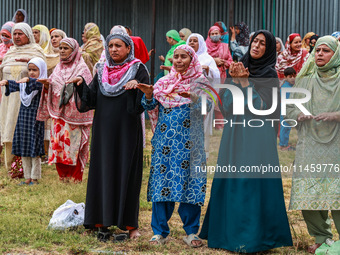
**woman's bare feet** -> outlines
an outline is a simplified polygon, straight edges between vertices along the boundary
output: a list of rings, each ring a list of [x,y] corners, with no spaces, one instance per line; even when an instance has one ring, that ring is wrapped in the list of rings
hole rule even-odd
[[[149,244],[152,245],[164,245],[167,241],[168,240],[167,237],[165,238],[161,235],[155,234],[157,235],[155,235],[149,240]]]
[[[139,229],[132,229],[134,230],[129,230],[129,235],[130,239],[138,239],[141,235],[138,230]]]
[[[194,247],[199,247],[203,245],[201,244],[203,244],[201,240],[195,240],[191,241],[191,242]]]

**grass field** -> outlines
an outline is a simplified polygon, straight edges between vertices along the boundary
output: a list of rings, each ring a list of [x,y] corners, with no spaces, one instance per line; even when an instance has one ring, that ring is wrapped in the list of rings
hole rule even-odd
[[[176,210],[169,223],[171,229],[170,240],[165,246],[150,246],[148,241],[152,235],[150,223],[151,219],[151,203],[146,202],[146,192],[149,169],[148,163],[150,158],[150,139],[152,135],[151,131],[147,128],[147,147],[145,151],[145,163],[140,205],[140,230],[142,237],[137,241],[131,240],[121,243],[115,243],[111,242],[105,243],[98,242],[94,235],[84,235],[85,228],[81,227],[67,231],[52,231],[46,229],[54,210],[68,199],[78,203],[85,202],[88,168],[84,172],[83,182],[79,184],[61,183],[58,179],[58,175],[54,166],[42,165],[42,178],[39,185],[27,186],[18,186],[19,180],[9,179],[2,163],[0,170],[0,254],[7,254],[215,254],[234,254],[223,250],[209,249],[206,244],[202,247],[197,249],[192,249],[185,245],[181,238],[185,235],[180,219]],[[305,250],[307,246],[313,244],[313,240],[308,234],[300,211],[287,211],[294,243],[292,247],[274,249],[262,254],[307,254]],[[283,152],[279,151],[280,163],[284,165],[288,165],[294,161],[294,152]],[[288,209],[291,184],[289,176],[283,180],[286,205]],[[208,183],[206,203],[202,210],[201,222],[202,223],[208,202],[212,180],[210,177]],[[208,165],[213,164],[216,160],[218,147],[210,155]],[[219,133],[215,132],[211,142],[212,146],[218,144]],[[296,131],[292,130],[291,143],[295,145],[297,137]],[[112,228],[116,233],[119,229]]]

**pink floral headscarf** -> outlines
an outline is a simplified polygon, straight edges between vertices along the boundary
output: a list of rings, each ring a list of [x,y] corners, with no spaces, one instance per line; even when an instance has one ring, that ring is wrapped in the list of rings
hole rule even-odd
[[[82,171],[85,167],[88,158],[89,144],[89,138],[88,140],[93,119],[93,111],[89,111],[84,113],[79,112],[76,107],[74,96],[71,97],[67,104],[66,104],[61,107],[59,105],[61,91],[66,82],[70,79],[77,76],[82,76],[88,85],[92,80],[92,76],[90,70],[81,56],[78,43],[74,38],[63,38],[60,43],[65,43],[71,47],[73,51],[68,58],[63,60],[61,59],[50,76],[50,85],[47,93],[44,90],[41,96],[40,103],[37,114],[37,120],[44,121],[51,117],[55,119],[60,119],[71,125],[82,126],[82,134],[81,147],[78,155]]]
[[[196,87],[203,86],[199,84],[210,84],[206,78],[203,74],[201,65],[195,52],[190,46],[184,45],[180,45],[175,49],[175,53],[178,50],[185,50],[189,55],[192,58],[188,68],[185,73],[180,73],[176,71],[174,66],[172,66],[170,73],[164,77],[157,81],[157,82],[154,86],[153,96],[162,106],[166,108],[170,108],[177,107],[182,105],[192,103],[191,99],[180,96],[179,93],[186,92],[195,92],[199,96],[204,92]],[[158,118],[158,112],[159,110],[157,106],[154,110],[148,111],[152,125],[153,131],[156,126]]]
[[[67,57],[68,58],[63,60],[61,59],[60,61],[62,67],[63,65],[63,68],[68,68],[66,67],[74,66],[74,63],[78,61],[81,57],[81,54],[79,50],[79,46],[78,42],[75,39],[68,37],[61,40],[59,44],[64,43],[70,46],[73,50],[71,54]]]
[[[49,87],[48,93],[43,93],[40,102],[40,106],[37,115],[37,119],[43,121],[47,120],[50,116],[56,119],[61,119],[70,124],[75,125],[91,125],[93,118],[93,111],[89,111],[85,113],[80,113],[77,109],[75,104],[74,97],[72,97],[67,104],[60,108],[59,109],[60,94],[63,87],[68,80],[77,76],[82,76],[88,85],[92,80],[92,76],[85,62],[81,56],[78,43],[74,38],[63,38],[60,43],[65,43],[71,47],[74,50],[66,60],[62,60],[57,65],[49,78],[51,83]]]
[[[125,33],[117,32],[112,34],[108,35],[106,42],[105,53],[106,59],[105,63],[98,66],[98,77],[100,81],[99,84],[101,92],[106,96],[118,96],[125,92],[124,85],[130,80],[134,78],[142,61],[134,57],[134,45],[132,39]],[[115,63],[113,59],[111,58],[109,50],[109,42],[113,39],[119,39],[123,41],[127,45],[131,47],[130,52],[122,63]]]
[[[307,60],[309,56],[308,50],[301,48],[299,52],[293,54],[292,52],[290,43],[294,40],[295,37],[300,36],[299,34],[295,33],[292,34],[288,36],[288,47],[278,56],[275,68],[277,71],[279,78],[282,79],[284,78],[284,70],[289,67],[293,67],[295,70],[297,74],[298,74],[301,69],[303,65]]]

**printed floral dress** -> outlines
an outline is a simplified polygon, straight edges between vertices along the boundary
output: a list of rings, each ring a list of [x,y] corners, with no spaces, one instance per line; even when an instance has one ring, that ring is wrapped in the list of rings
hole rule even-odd
[[[74,125],[67,123],[61,119],[56,119],[52,118],[51,139],[49,153],[49,164],[57,163],[61,163],[67,165],[76,165],[78,157],[81,140],[81,134],[82,130],[81,130],[80,126]]]
[[[151,157],[151,165],[147,196],[148,201],[155,202],[180,202],[194,204],[202,206],[204,202],[206,191],[206,174],[201,171],[197,171],[198,167],[204,166],[206,162],[204,147],[203,117],[200,113],[200,109],[201,104],[199,99],[194,105],[186,104],[172,108],[164,108],[154,97],[152,102],[148,102],[144,96],[142,100],[143,107],[147,110],[153,110],[157,105],[159,108],[158,121],[155,130],[154,135],[151,141],[152,148]]]

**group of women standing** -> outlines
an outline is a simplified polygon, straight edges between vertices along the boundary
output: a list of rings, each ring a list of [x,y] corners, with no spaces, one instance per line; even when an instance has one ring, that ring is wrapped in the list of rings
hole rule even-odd
[[[206,176],[204,171],[196,171],[207,165],[204,147],[208,141],[204,134],[211,125],[211,116],[204,119],[201,113],[202,96],[209,97],[210,84],[227,82],[237,87],[244,95],[245,115],[233,115],[233,96],[230,90],[220,90],[221,103],[214,115],[237,123],[246,122],[254,118],[263,120],[265,124],[257,128],[238,126],[224,126],[217,164],[221,166],[250,167],[264,165],[279,166],[276,141],[277,127],[249,110],[250,106],[263,110],[272,108],[272,89],[279,89],[279,79],[286,67],[293,67],[300,76],[295,86],[311,91],[312,99],[305,105],[312,115],[305,115],[296,107],[288,106],[287,118],[296,120],[299,137],[295,163],[303,168],[312,164],[328,164],[339,165],[340,155],[339,151],[340,113],[338,76],[340,72],[340,49],[338,40],[330,36],[322,37],[313,45],[298,34],[290,34],[287,49],[282,50],[282,41],[277,48],[277,39],[267,30],[258,30],[249,39],[249,31],[244,23],[239,23],[232,30],[231,40],[238,63],[234,63],[230,54],[225,24],[218,22],[209,29],[207,38],[187,30],[167,32],[167,41],[172,47],[166,58],[169,73],[151,86],[146,66],[135,56],[135,43],[124,30],[112,32],[105,40],[105,60],[98,64],[103,48],[98,26],[92,22],[85,25],[84,35],[87,40],[81,51],[76,39],[68,38],[62,30],[49,31],[43,24],[32,28],[25,23],[7,23],[2,28],[3,43],[0,47],[2,56],[1,75],[2,80],[19,80],[27,75],[27,67],[33,57],[46,62],[51,74],[48,80],[41,76],[37,82],[43,84],[36,120],[45,121],[51,118],[49,164],[55,163],[61,180],[81,182],[89,151],[89,139],[92,125],[91,157],[86,198],[85,228],[98,228],[98,240],[105,241],[111,238],[109,227],[113,225],[129,232],[129,238],[134,239],[140,236],[138,229],[139,199],[142,178],[143,136],[141,115],[145,110],[149,114],[153,131],[150,174],[146,199],[152,203],[151,225],[154,235],[150,240],[151,245],[165,244],[170,231],[168,224],[174,210],[176,201],[180,203],[178,210],[186,235],[183,239],[188,246],[198,247],[203,244],[200,238],[207,239],[209,247],[245,253],[259,252],[279,247],[293,245],[285,206],[280,172],[265,175],[217,172],[214,177],[208,207],[199,236],[201,208],[204,204],[206,192]],[[313,252],[332,235],[328,211],[332,211],[333,219],[339,233],[339,184],[337,175],[315,174],[302,175],[294,173],[290,209],[302,211],[309,233],[316,238],[316,244],[309,248]],[[3,95],[0,109],[1,139],[5,146],[5,166],[10,168],[12,153],[20,157],[17,149],[21,143],[14,133],[23,92]],[[27,14],[19,10],[13,22],[23,21]],[[269,117],[276,118],[280,115],[279,108]],[[208,111],[214,106],[209,98]],[[228,74],[232,79],[226,80]]]
[[[75,107],[73,96],[69,95],[68,100],[60,98],[65,97],[62,92],[65,87],[65,82],[71,77],[75,75],[82,75],[88,79],[92,78],[91,74],[88,69],[78,50],[79,48],[78,44],[73,38],[66,38],[61,41],[60,46],[60,62],[56,66],[48,81],[44,79],[43,83],[51,85],[48,90],[43,90],[37,117],[37,121],[46,121],[52,116],[50,151],[49,163],[56,163],[57,170],[61,179],[67,178],[71,178],[77,181],[82,181],[82,172],[85,166],[88,156],[89,134],[92,121],[92,117],[91,113],[85,114],[80,114]],[[45,57],[39,45],[35,44],[31,28],[27,24],[19,23],[13,27],[14,42],[17,47],[10,50],[6,55],[3,62],[3,75],[2,79],[11,80],[18,80],[23,77],[27,77],[27,61],[33,57],[39,57],[45,61]],[[16,125],[16,118],[20,104],[19,93],[12,93],[8,96],[3,96],[1,106],[2,130],[2,140],[5,145],[5,165],[10,168],[12,154],[20,156],[14,149],[21,145],[13,144],[13,151],[11,145],[12,140],[21,143],[12,136]],[[16,40],[16,33],[22,34],[22,41],[27,41],[26,45],[21,46],[19,41]],[[23,62],[16,62],[17,53],[23,58],[27,56],[27,60]],[[13,65],[9,62],[12,53]],[[22,67],[17,65],[22,63]],[[5,75],[8,71],[9,75]]]
[[[297,74],[299,73],[303,66],[309,56],[309,51],[306,49],[302,48],[302,41],[301,36],[297,33],[292,33],[294,34],[290,34],[287,41],[288,45],[286,49],[280,54],[279,54],[277,58],[277,62],[275,67],[277,71],[279,79],[283,80],[284,76],[284,70],[288,67],[293,67]]]
[[[12,80],[17,81],[28,76],[28,62],[34,58],[39,58],[47,64],[47,71],[49,79],[38,79],[46,87],[42,90],[38,112],[30,118],[37,118],[36,122],[45,121],[45,133],[42,138],[40,133],[36,139],[45,139],[49,145],[49,164],[55,163],[61,181],[67,181],[72,180],[76,182],[82,181],[83,172],[88,158],[90,132],[93,119],[93,112],[79,113],[75,104],[72,85],[66,85],[66,81],[81,74],[88,83],[92,80],[92,68],[98,61],[103,48],[98,26],[89,22],[84,29],[88,42],[81,53],[76,39],[68,38],[62,30],[56,29],[49,30],[45,25],[37,25],[32,28],[27,24],[27,16],[25,10],[18,10],[13,18],[13,22],[8,22],[2,27],[1,34],[4,39],[1,45],[2,63],[0,67],[2,80]],[[14,132],[17,122],[20,106],[22,102],[21,92],[4,95],[6,89],[3,89],[0,111],[1,119],[1,139],[5,149],[5,166],[7,170],[12,171],[14,166],[21,165],[21,152],[18,148],[24,145]],[[41,143],[35,141],[36,146]],[[33,93],[30,97],[36,97]],[[43,156],[45,152],[38,155]]]
[[[338,80],[340,47],[337,39],[328,35],[313,42],[315,34],[309,34],[311,43],[305,37],[303,45],[300,34],[289,35],[287,48],[268,31],[261,30],[254,33],[250,39],[249,46],[239,63],[231,63],[228,67],[232,80],[228,82],[238,87],[244,95],[246,112],[244,116],[233,115],[233,98],[230,90],[220,90],[221,103],[220,108],[224,118],[236,123],[264,117],[255,115],[248,110],[248,103],[257,109],[269,109],[272,105],[272,90],[279,87],[279,78],[283,78],[283,70],[291,66],[299,73],[296,87],[310,90],[313,99],[304,105],[313,115],[305,116],[298,107],[288,106],[287,118],[296,120],[299,138],[296,155],[296,167],[308,167],[321,164],[339,166],[340,158],[337,137],[339,137],[340,107],[337,99],[339,90]],[[235,252],[248,253],[264,251],[272,248],[293,245],[284,200],[281,177],[280,173],[269,173],[265,176],[237,173],[215,173],[208,207],[200,234],[189,236],[185,214],[182,200],[174,200],[182,203],[178,209],[188,236],[184,241],[194,247],[201,245],[199,237],[207,239],[209,247],[226,249]],[[307,248],[313,254],[320,245],[333,237],[327,210],[331,210],[336,227],[339,232],[338,212],[339,190],[338,178],[335,169],[333,173],[313,174],[294,173],[290,209],[302,211],[310,235],[315,237],[315,244]],[[279,166],[276,139],[278,126],[267,123],[259,128],[232,126],[224,127],[218,158],[218,165],[224,166],[231,165],[238,167],[267,165]],[[153,202],[152,227],[155,235],[149,242],[153,244],[165,243],[170,232],[166,223],[170,218],[174,207],[166,205],[160,209],[157,204],[158,198],[171,197],[175,193],[165,185],[167,189],[159,189],[157,194],[147,198]],[[153,140],[153,162],[150,173],[149,192],[156,190],[155,184],[160,176],[169,176],[168,167],[162,161],[164,156],[154,148],[167,143],[166,139]],[[203,36],[194,33],[188,37],[187,44],[192,47],[198,56],[206,76],[213,78],[216,68],[204,49]],[[157,98],[158,86],[163,85],[162,80],[171,77],[171,73],[155,84],[153,96],[145,91],[146,99],[142,102],[151,110],[156,106],[170,108],[172,114],[176,107],[163,103]],[[169,124],[160,122],[156,129],[154,139],[161,133],[166,131]],[[212,32],[219,29],[213,26],[209,32],[210,41],[217,40]],[[280,108],[270,116],[277,119],[280,114]],[[247,97],[250,88],[252,92],[252,97]],[[293,93],[293,99],[302,95]],[[178,46],[174,52],[180,51],[182,46]],[[166,118],[160,112],[158,118]],[[172,71],[180,72],[176,67]],[[192,217],[197,214],[191,212]],[[163,110],[164,114],[170,112]],[[157,166],[155,162],[162,164]],[[159,216],[155,217],[156,212]]]
[[[202,35],[196,33],[192,34],[190,30],[186,28],[180,30],[179,34],[174,30],[170,30],[167,34],[167,38],[179,38],[177,40],[181,38],[185,40],[187,45],[191,45],[195,50],[206,75],[210,78],[210,82],[215,83],[213,84],[223,83],[227,76],[227,71],[232,61],[233,61],[231,53],[229,49],[228,40],[228,35],[225,24],[220,21],[214,24],[208,31],[208,35],[205,41]],[[172,40],[167,40],[172,46],[165,59],[164,57],[160,56],[161,61],[164,61],[164,65],[168,68],[160,67],[168,71],[172,65],[172,57],[174,49],[185,42],[179,40],[177,44],[171,44]],[[212,118],[215,114],[216,119],[221,119],[222,116],[217,106],[213,111],[207,115],[206,122],[206,134],[208,133],[212,134],[212,130],[211,126]],[[218,124],[214,127],[217,129],[223,129],[223,124]],[[206,135],[206,146],[208,147],[210,135]],[[219,72],[216,72],[216,66],[217,68]],[[209,122],[209,129],[207,126]]]
[[[39,24],[32,29],[27,23],[18,23],[12,28],[13,47],[6,53],[1,66],[4,89],[8,90],[8,80],[18,81],[27,76],[27,67],[33,57],[38,58],[45,63],[48,54],[58,54],[58,59],[48,79],[42,75],[36,82],[44,85],[42,90],[30,94],[26,88],[22,92],[20,83],[20,97],[14,90],[3,96],[1,107],[1,130],[5,149],[6,167],[10,168],[12,154],[24,157],[19,149],[24,145],[17,135],[13,135],[20,105],[24,103],[21,95],[26,91],[37,107],[35,114],[27,116],[34,123],[29,132],[36,133],[31,150],[41,149],[42,134],[33,129],[39,123],[51,119],[49,158],[49,164],[55,164],[61,180],[81,182],[85,166],[89,155],[90,133],[93,124],[93,151],[91,159],[88,189],[85,225],[90,228],[99,226],[104,233],[111,224],[129,230],[131,239],[139,236],[138,227],[139,197],[142,175],[143,136],[141,114],[144,110],[141,103],[143,93],[138,90],[125,91],[126,84],[149,83],[149,76],[146,68],[140,60],[134,58],[134,44],[128,33],[113,33],[106,40],[106,62],[97,66],[97,72],[93,80],[91,69],[100,57],[103,47],[98,27],[92,23],[86,24],[84,32],[87,41],[81,52],[75,39],[67,37],[63,31],[55,29],[46,33],[47,28]],[[84,85],[74,88],[72,82],[75,77],[81,77]],[[34,177],[35,182],[23,182],[22,184],[35,184],[40,177]],[[40,150],[36,157],[45,154]],[[10,29],[7,23],[3,29]],[[113,143],[108,137],[116,139]],[[114,112],[117,118],[111,118]],[[98,200],[98,196],[102,196],[102,200]],[[102,213],[98,214],[98,207]],[[108,107],[113,110],[108,112]],[[95,114],[91,109],[96,109]],[[114,180],[117,185],[112,185]],[[111,155],[117,155],[116,159]],[[111,124],[106,121],[111,120]]]
[[[189,170],[194,166],[204,166],[206,159],[197,148],[203,148],[202,140],[196,140],[194,124],[202,127],[203,119],[194,117],[195,108],[200,105],[202,94],[195,91],[197,79],[203,79],[199,84],[210,84],[206,78],[218,76],[216,63],[208,53],[202,36],[194,33],[189,36],[187,43],[192,49],[185,46],[175,47],[173,58],[173,66],[169,74],[159,80],[153,87],[145,85],[135,85],[146,94],[142,100],[142,104],[149,114],[155,130],[152,142],[152,158],[148,188],[148,200],[153,202],[153,209],[151,225],[155,235],[150,239],[150,244],[165,244],[170,231],[167,223],[174,211],[174,202],[181,202],[178,211],[183,222],[183,227],[187,235],[183,240],[192,247],[199,247],[203,243],[198,236],[200,208],[204,201],[205,185],[206,176]],[[208,240],[208,247],[221,248],[238,252],[257,252],[279,247],[292,245],[292,241],[284,201],[282,183],[280,174],[274,174],[264,177],[220,173],[215,175],[210,200],[200,236]],[[228,66],[234,85],[239,87],[246,96],[248,87],[253,89],[252,103],[255,107],[265,109],[272,106],[271,91],[279,86],[275,68],[276,60],[276,45],[274,36],[269,31],[258,31],[253,36],[249,48],[241,63]],[[246,165],[250,166],[264,164],[279,165],[276,142],[276,129],[269,123],[260,128],[225,127],[220,148],[218,164],[222,166],[230,164],[237,166]],[[255,116],[247,110],[246,116],[232,116],[232,97],[230,91],[221,90],[222,103],[220,107],[225,118],[232,118],[237,123],[251,119]],[[195,152],[189,147],[197,149],[196,158],[189,154]],[[280,111],[276,111],[271,117],[278,117]],[[187,119],[190,120],[190,132],[185,131],[189,127]],[[266,146],[258,147],[259,143],[265,142]],[[189,105],[192,113],[187,117]],[[265,78],[272,78],[268,82]],[[218,30],[213,27],[211,31]],[[188,84],[192,86],[190,91]]]
[[[214,24],[209,30],[206,38],[204,47],[209,55],[213,58],[220,72],[220,81],[223,83],[227,76],[227,71],[230,65],[233,60],[229,45],[229,36],[225,24],[220,21]],[[160,57],[161,61],[163,61],[165,66],[172,67],[172,59],[171,57],[175,48],[180,45],[185,44],[179,40],[182,40],[188,44],[191,37],[192,32],[187,28],[182,28],[178,34],[176,30],[171,30],[166,34],[167,38],[173,39],[174,37],[177,44],[171,44],[171,40],[167,41],[172,45],[173,45],[166,58]],[[235,44],[239,44],[246,47],[249,43],[249,39],[247,44],[246,38],[250,37],[249,36],[248,26],[243,22],[239,24],[241,31],[238,31],[237,38],[237,42],[235,39]],[[201,40],[202,36],[196,33],[194,34],[199,35],[200,46],[202,44]],[[238,56],[242,57],[243,55],[241,52]]]
[[[1,74],[1,80],[14,80],[16,81],[28,76],[28,68],[27,64],[29,60],[35,57],[39,57],[45,61],[46,59],[42,48],[38,45],[35,42],[31,27],[25,23],[16,23],[12,29],[12,35],[13,45],[6,53],[0,66]],[[4,145],[5,159],[5,165],[6,169],[10,169],[14,156],[12,153],[12,148],[14,135],[14,131],[16,126],[21,101],[20,100],[20,93],[12,93],[8,96],[4,95],[5,91],[3,89],[0,111],[1,141]]]

